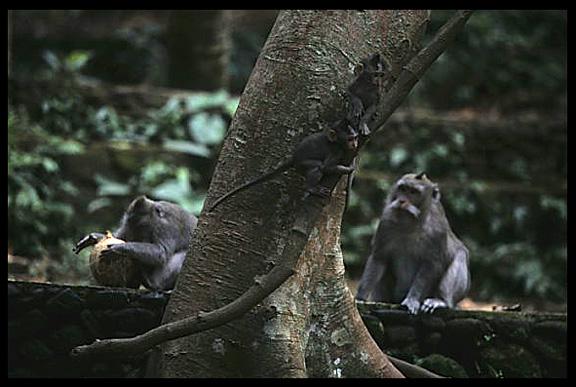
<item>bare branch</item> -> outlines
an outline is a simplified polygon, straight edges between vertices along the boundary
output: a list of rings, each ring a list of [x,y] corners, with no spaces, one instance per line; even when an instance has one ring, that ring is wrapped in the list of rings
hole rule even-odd
[[[407,377],[410,378],[445,378],[422,367],[412,364],[400,359],[394,357],[390,355],[387,355],[393,365]]]
[[[111,355],[126,356],[140,353],[164,342],[210,329],[223,325],[242,316],[275,290],[293,274],[293,269],[280,266],[275,266],[271,271],[257,280],[247,291],[234,301],[220,308],[210,312],[198,312],[194,316],[178,321],[160,326],[138,336],[131,338],[109,339],[99,340],[89,345],[79,346],[72,350],[71,355],[76,357],[97,355]]]
[[[400,105],[415,85],[425,72],[444,51],[461,30],[473,11],[469,10],[459,10],[439,29],[431,42],[414,56],[407,65],[404,66],[399,76],[390,89],[383,97],[377,110],[378,117],[372,129],[372,133],[381,128],[392,114]]]

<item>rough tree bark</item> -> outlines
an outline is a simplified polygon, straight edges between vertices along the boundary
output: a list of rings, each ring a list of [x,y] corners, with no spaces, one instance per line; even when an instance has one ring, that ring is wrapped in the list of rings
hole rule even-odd
[[[233,187],[266,171],[289,157],[297,142],[304,136],[327,127],[344,113],[344,90],[352,82],[354,65],[378,50],[386,57],[396,76],[415,51],[425,29],[428,11],[282,11],[260,55],[243,95],[223,147],[207,198],[208,204]],[[162,347],[160,375],[168,377],[218,377],[245,376],[261,377],[401,376],[375,344],[360,319],[351,294],[346,286],[339,239],[341,219],[344,203],[343,189],[346,178],[341,180],[329,203],[325,208],[298,262],[297,273],[258,306],[237,320],[211,330],[165,343]],[[275,179],[238,194],[212,213],[203,212],[185,263],[165,314],[163,323],[182,319],[199,310],[211,311],[230,303],[248,289],[258,277],[279,260],[304,195],[302,179],[292,170]]]

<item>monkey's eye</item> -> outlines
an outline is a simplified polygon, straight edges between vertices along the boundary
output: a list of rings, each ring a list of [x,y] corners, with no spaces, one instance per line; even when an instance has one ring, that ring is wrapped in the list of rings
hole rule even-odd
[[[416,195],[420,193],[420,192],[421,191],[416,188],[412,187],[408,187],[408,192],[413,195]]]
[[[400,184],[398,187],[398,191],[402,192],[403,193],[410,193],[411,188],[405,184]]]
[[[163,210],[161,208],[157,207],[155,209],[157,213],[157,214],[160,218],[164,218],[165,214]]]
[[[398,187],[398,191],[399,191],[405,194],[412,195],[416,195],[420,193],[420,190],[411,186],[404,184],[400,184]]]

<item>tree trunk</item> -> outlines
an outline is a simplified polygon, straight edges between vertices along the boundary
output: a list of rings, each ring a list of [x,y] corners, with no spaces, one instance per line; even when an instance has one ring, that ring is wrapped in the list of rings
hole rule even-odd
[[[386,57],[396,75],[413,54],[424,31],[428,15],[425,11],[306,11],[281,11],[258,59],[226,138],[207,198],[207,205],[234,187],[265,172],[288,158],[299,140],[309,134],[326,128],[344,114],[344,91],[354,78],[353,68],[361,60],[378,51]],[[344,201],[345,177],[339,183],[298,260],[297,272],[263,302],[241,318],[214,329],[165,343],[162,347],[160,375],[168,377],[334,377],[400,376],[371,338],[360,318],[353,298],[344,281],[344,268],[339,238]],[[302,178],[291,170],[270,181],[253,187],[232,197],[212,213],[202,212],[186,261],[164,316],[164,323],[182,319],[197,311],[211,311],[229,303],[238,297],[273,265],[284,264],[278,261],[305,193]]]
[[[227,18],[227,11],[221,10],[173,10],[170,14],[167,32],[167,44],[169,68],[168,86],[176,88],[212,91],[228,87],[228,69],[230,46],[229,24]]]

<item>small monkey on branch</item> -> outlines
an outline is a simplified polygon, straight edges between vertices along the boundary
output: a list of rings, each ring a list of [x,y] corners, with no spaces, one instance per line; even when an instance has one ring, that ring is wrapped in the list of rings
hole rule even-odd
[[[371,131],[368,125],[376,112],[377,107],[380,100],[382,89],[388,89],[388,85],[392,78],[388,68],[380,53],[376,53],[368,58],[361,61],[355,68],[355,74],[358,76],[346,91],[346,95],[350,105],[348,111],[347,118],[358,130],[360,135],[365,136],[369,136]]]

